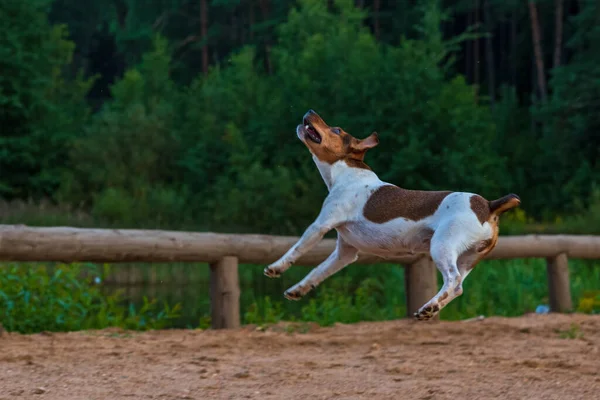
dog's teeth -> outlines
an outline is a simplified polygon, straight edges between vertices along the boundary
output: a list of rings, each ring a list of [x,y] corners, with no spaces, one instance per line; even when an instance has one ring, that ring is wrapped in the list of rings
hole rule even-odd
[[[305,129],[309,130],[307,129],[309,129],[309,125],[305,125]]]

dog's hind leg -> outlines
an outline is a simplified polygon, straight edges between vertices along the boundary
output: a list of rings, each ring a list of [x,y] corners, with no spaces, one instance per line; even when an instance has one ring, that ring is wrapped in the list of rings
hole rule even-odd
[[[414,315],[417,320],[428,320],[434,317],[444,307],[451,301],[462,294],[462,282],[463,278],[459,270],[457,262],[462,249],[468,241],[468,234],[461,230],[459,224],[450,224],[440,227],[436,230],[431,240],[430,250],[432,258],[443,278],[443,286],[435,296],[418,310]]]
[[[285,291],[284,296],[289,300],[299,300],[311,290],[315,288],[327,278],[334,274],[355,261],[358,257],[358,250],[346,243],[342,238],[338,237],[336,248],[325,261],[315,268],[301,281],[292,287]]]
[[[463,284],[465,280],[469,274],[475,267],[482,257],[481,253],[477,252],[476,249],[471,249],[466,251],[460,255],[457,262],[460,276],[461,278],[459,285],[456,287],[455,292],[457,296],[462,295],[463,291]]]

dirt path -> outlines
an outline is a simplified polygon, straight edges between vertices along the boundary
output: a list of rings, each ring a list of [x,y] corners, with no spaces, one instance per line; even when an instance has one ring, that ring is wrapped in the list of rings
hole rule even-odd
[[[509,319],[494,318],[473,322],[444,322],[418,323],[411,321],[341,325],[330,328],[313,328],[307,333],[288,333],[275,330],[259,331],[248,326],[236,331],[163,331],[144,333],[127,333],[114,330],[61,334],[18,335],[5,333],[0,339],[0,399],[81,400],[162,399],[492,399],[594,399],[600,389],[600,316],[566,315],[544,315]]]

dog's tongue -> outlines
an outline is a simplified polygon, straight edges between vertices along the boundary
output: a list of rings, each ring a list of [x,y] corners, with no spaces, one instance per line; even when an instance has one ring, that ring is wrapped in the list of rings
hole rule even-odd
[[[322,142],[321,141],[321,137],[313,127],[307,124],[306,126],[305,124],[305,128],[307,132],[307,133],[312,140],[318,143]]]

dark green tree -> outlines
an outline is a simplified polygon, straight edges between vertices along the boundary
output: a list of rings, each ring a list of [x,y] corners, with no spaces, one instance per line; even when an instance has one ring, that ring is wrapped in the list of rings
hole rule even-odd
[[[67,39],[67,30],[65,25],[51,26],[46,18],[46,1],[34,1],[4,0],[0,9],[0,103],[0,195],[10,198],[17,197],[35,197],[52,195],[59,183],[61,172],[69,166],[68,155],[69,142],[78,132],[87,119],[88,113],[85,96],[93,81],[79,78],[73,80],[65,79],[64,74],[70,65],[75,45]]]
[[[165,38],[156,37],[153,49],[142,57],[140,65],[127,71],[124,77],[112,86],[111,93],[114,100],[106,104],[100,112],[95,115],[80,137],[74,142],[70,155],[73,165],[63,182],[61,193],[64,199],[91,205],[94,214],[109,221],[126,225],[146,221],[149,226],[160,226],[166,221],[180,221],[182,204],[185,200],[185,194],[173,192],[173,184],[178,143],[172,129],[178,103],[178,90],[170,77],[170,56]]]
[[[534,116],[544,125],[543,134],[539,142],[534,198],[538,206],[550,210],[576,211],[575,206],[585,205],[595,187],[600,181],[600,114],[599,110],[600,101],[600,3],[590,0],[584,0],[580,2],[583,6],[582,12],[572,19],[571,23],[577,27],[573,35],[567,43],[567,48],[572,50],[574,55],[570,62],[553,69],[550,83],[551,95],[547,104],[536,107]]]

